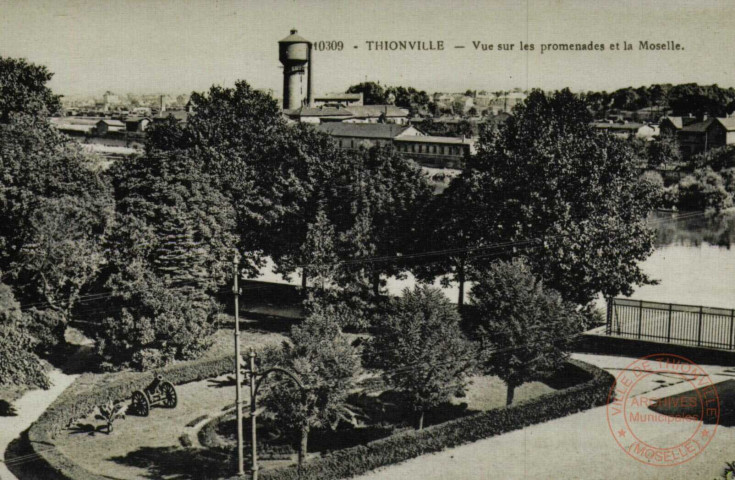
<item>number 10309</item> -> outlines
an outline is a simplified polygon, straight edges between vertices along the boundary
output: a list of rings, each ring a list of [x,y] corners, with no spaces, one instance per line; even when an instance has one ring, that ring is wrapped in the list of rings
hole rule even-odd
[[[331,40],[333,41],[317,41],[312,44],[314,50],[319,51],[342,51],[344,48],[344,43],[341,41],[337,41]]]

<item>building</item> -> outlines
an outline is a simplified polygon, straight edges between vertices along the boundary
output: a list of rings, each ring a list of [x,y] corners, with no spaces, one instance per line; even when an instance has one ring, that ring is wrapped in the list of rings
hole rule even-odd
[[[615,136],[622,138],[637,138],[645,140],[653,140],[653,138],[659,135],[659,126],[649,124],[634,122],[626,122],[622,123],[610,122],[595,122],[591,124],[597,131],[605,131]]]
[[[348,110],[340,106],[336,107],[328,106],[312,107],[304,106],[297,109],[288,111],[284,109],[284,114],[290,119],[297,122],[318,124],[332,122],[341,122],[353,117],[353,114]]]
[[[682,127],[678,132],[677,137],[682,152],[686,157],[707,151],[711,149],[735,144],[735,117],[729,117],[727,118],[707,118],[702,121],[693,123]]]
[[[312,82],[312,43],[299,35],[296,29],[293,29],[287,37],[279,41],[279,59],[283,66],[283,109],[293,110],[299,108],[305,102],[309,107],[314,105]],[[305,71],[308,72],[306,89],[307,97],[303,99],[303,78]]]
[[[97,122],[95,126],[95,134],[99,136],[104,136],[110,133],[115,132],[121,132],[126,130],[126,124],[120,120],[105,118]]]
[[[312,107],[304,106],[291,110],[284,110],[282,113],[292,121],[319,124],[320,123],[340,122],[355,123],[391,123],[404,125],[408,124],[408,110],[397,107],[393,105],[355,105],[348,107],[343,107],[339,105],[333,106],[324,105],[317,107]]]
[[[363,105],[363,93],[336,93],[327,95],[319,96],[314,96],[314,107],[325,106],[337,106],[348,107],[352,105],[359,106]]]
[[[338,122],[319,124],[316,129],[332,136],[340,148],[350,150],[392,145],[405,156],[414,160],[423,165],[444,168],[461,168],[467,156],[474,153],[474,142],[469,139],[450,137],[427,136],[415,127],[397,124],[349,123]]]
[[[349,149],[370,148],[376,146],[386,146],[392,144],[395,138],[406,136],[418,136],[423,134],[414,127],[395,124],[347,123],[339,122],[337,123],[326,123],[318,126],[317,130],[328,134],[333,137],[340,148]]]
[[[131,132],[144,132],[147,128],[151,121],[149,117],[130,116],[125,118],[126,131]]]
[[[692,116],[685,117],[675,116],[666,116],[659,122],[659,127],[661,135],[668,136],[677,136],[683,127],[696,123],[696,118]]]
[[[432,136],[422,135],[416,136],[402,135],[395,138],[393,142],[397,150],[405,156],[414,160],[423,165],[444,168],[463,168],[467,156],[475,153],[475,146],[473,140],[465,138]]]

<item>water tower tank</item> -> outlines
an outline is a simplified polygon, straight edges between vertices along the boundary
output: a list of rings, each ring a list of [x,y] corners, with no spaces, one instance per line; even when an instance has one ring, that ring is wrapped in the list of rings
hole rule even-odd
[[[303,97],[301,86],[301,82],[307,63],[309,64],[309,77],[311,77],[311,43],[299,35],[294,28],[289,36],[279,41],[279,59],[284,67],[283,109],[295,109],[301,106]],[[311,103],[311,79],[309,78],[307,85],[309,103]]]

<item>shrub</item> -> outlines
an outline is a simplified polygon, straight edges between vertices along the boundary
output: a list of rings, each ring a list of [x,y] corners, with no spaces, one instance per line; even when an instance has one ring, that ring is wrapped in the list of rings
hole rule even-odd
[[[0,416],[16,416],[17,414],[15,407],[8,401],[0,398]]]
[[[677,205],[680,210],[687,210],[691,211],[702,210],[713,210],[718,211],[732,206],[733,202],[732,196],[726,189],[723,177],[708,167],[698,170],[693,174],[682,179],[674,189]]]
[[[113,424],[118,420],[125,419],[126,406],[120,403],[116,403],[109,401],[103,405],[98,406],[98,412],[95,416],[95,419],[100,420],[105,422],[105,426],[108,434],[112,433],[113,429]]]

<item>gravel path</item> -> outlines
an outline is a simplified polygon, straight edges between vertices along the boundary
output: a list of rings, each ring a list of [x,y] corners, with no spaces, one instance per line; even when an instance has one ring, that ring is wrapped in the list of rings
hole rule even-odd
[[[66,375],[56,368],[49,372],[49,378],[52,385],[50,389],[46,390],[39,389],[26,392],[23,396],[14,403],[18,416],[0,418],[0,480],[17,480],[15,476],[9,471],[4,461],[6,450],[11,441],[15,439],[35,421],[45,410],[79,375]]]

